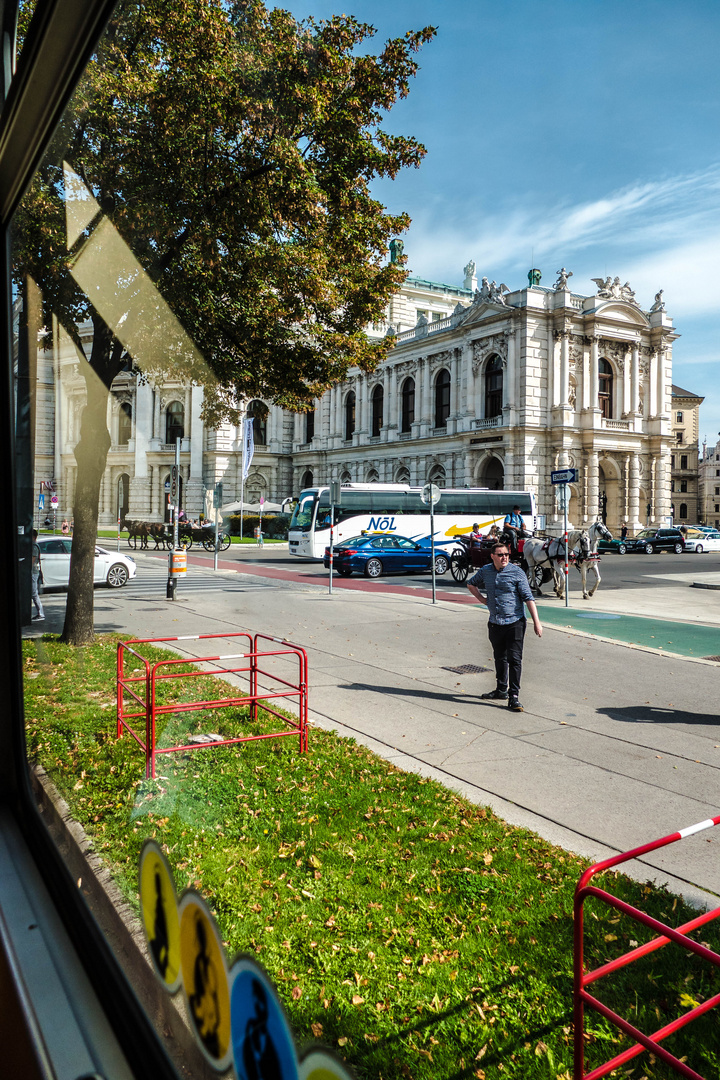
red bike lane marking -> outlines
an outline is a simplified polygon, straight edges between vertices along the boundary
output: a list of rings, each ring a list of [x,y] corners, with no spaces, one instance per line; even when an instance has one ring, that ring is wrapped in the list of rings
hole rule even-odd
[[[233,570],[239,573],[279,580],[292,581],[303,584],[311,584],[319,586],[327,585],[327,579],[309,571],[280,569],[253,563],[218,561],[218,569]],[[406,596],[410,595],[432,600],[432,589],[411,587],[360,578],[354,579],[343,579],[333,577],[333,589],[391,594]],[[436,587],[436,598],[447,602],[462,603],[476,603],[475,599],[466,591],[460,594],[440,591]],[[192,566],[207,569],[209,560],[193,556],[188,553],[188,570]],[[151,556],[161,562],[163,556]]]

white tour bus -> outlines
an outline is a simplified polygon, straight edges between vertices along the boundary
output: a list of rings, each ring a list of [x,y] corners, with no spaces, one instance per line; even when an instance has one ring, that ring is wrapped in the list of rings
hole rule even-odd
[[[342,485],[340,505],[335,506],[334,545],[357,536],[364,532],[397,534],[417,541],[430,537],[430,507],[421,500],[422,488],[396,484],[350,484]],[[501,526],[505,517],[515,505],[519,506],[527,528],[534,531],[536,524],[536,507],[533,493],[475,488],[452,489],[442,488],[440,498],[434,509],[434,543],[449,546],[458,536],[469,535],[475,522],[486,533],[493,524]],[[322,559],[330,540],[330,489],[326,486],[305,489],[301,492],[290,523],[288,536],[290,553],[307,558]]]

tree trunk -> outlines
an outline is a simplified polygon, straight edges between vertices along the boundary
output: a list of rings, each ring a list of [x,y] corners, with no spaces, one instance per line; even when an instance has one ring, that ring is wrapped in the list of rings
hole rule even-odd
[[[78,645],[91,644],[94,639],[94,565],[99,509],[100,490],[111,442],[106,420],[109,389],[92,370],[86,370],[85,375],[87,390],[87,403],[82,414],[79,440],[74,451],[78,466],[74,503],[72,510],[74,520],[72,550],[68,596],[62,641],[67,644]]]

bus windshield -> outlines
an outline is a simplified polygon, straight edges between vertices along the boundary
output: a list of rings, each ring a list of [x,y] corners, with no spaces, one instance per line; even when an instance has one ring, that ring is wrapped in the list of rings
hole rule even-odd
[[[317,496],[316,492],[307,492],[302,492],[293,513],[289,528],[306,530],[311,528],[313,520],[313,512],[315,503]]]

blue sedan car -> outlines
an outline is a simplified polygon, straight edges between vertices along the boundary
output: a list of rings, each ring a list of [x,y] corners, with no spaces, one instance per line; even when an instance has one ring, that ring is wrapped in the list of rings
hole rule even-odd
[[[383,534],[373,534],[351,538],[334,547],[333,554],[334,567],[341,576],[350,576],[353,572],[362,573],[371,578],[377,578],[383,574],[422,572],[431,570],[431,547],[429,537],[416,541],[402,536]],[[436,543],[435,560],[435,574],[446,574],[450,564],[449,555],[438,548]],[[323,563],[329,569],[330,549],[326,546]]]

